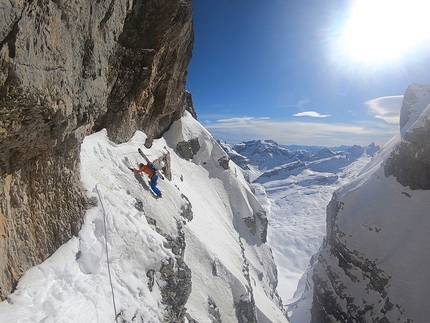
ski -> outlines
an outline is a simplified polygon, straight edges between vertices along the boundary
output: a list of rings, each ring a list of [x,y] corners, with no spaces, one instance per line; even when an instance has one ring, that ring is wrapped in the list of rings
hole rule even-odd
[[[126,158],[122,160],[124,161],[123,162],[128,169],[133,171],[134,169],[131,164],[129,160]]]
[[[150,160],[148,158],[140,148],[138,148],[138,151],[141,156],[148,162],[150,162]]]
[[[138,148],[138,151],[141,156],[148,162],[150,162],[150,160],[148,158],[140,148]],[[156,172],[159,177],[163,180],[165,179],[163,175],[162,175],[158,169],[157,170]]]

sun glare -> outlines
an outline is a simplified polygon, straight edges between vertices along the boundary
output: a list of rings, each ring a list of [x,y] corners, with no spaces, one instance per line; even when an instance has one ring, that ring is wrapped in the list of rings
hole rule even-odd
[[[337,33],[339,37],[338,42],[339,42],[338,49],[342,51],[343,55],[358,61],[364,62],[375,63],[393,60],[400,58],[406,53],[419,47],[426,41],[430,40],[430,24],[427,17],[430,9],[430,0],[356,0],[349,13],[345,23]]]

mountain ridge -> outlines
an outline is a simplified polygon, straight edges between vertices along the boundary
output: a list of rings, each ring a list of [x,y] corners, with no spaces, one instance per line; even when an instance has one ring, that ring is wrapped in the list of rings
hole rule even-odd
[[[220,144],[234,162],[243,169],[247,170],[250,177],[251,181],[255,181],[259,178],[266,177],[271,177],[278,172],[283,170],[290,171],[301,171],[306,168],[317,171],[330,171],[333,166],[333,162],[337,159],[337,164],[334,168],[338,169],[346,166],[355,161],[363,155],[372,156],[381,148],[373,143],[369,144],[366,148],[356,145],[348,147],[344,146],[345,150],[335,152],[326,147],[324,147],[316,151],[312,149],[308,151],[301,149],[296,151],[292,151],[279,145],[273,140],[255,140],[244,142],[237,144],[230,144],[221,140],[217,140]]]

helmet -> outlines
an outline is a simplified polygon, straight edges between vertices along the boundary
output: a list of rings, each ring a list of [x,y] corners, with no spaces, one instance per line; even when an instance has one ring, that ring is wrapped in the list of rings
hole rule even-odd
[[[143,163],[140,163],[139,167],[141,168],[145,165]]]

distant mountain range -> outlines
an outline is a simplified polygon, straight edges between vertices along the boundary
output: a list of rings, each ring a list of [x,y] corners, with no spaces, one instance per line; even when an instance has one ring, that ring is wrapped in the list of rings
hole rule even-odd
[[[309,169],[313,171],[334,173],[338,172],[340,168],[348,166],[364,155],[367,156],[372,156],[381,148],[372,143],[366,147],[362,147],[357,145],[351,146],[343,146],[331,148],[314,146],[298,146],[294,145],[288,146],[296,150],[289,149],[278,144],[272,140],[256,140],[232,144],[219,140],[219,143],[227,153],[233,162],[234,162],[248,173],[250,180],[260,183],[276,179],[282,179],[294,174],[296,175],[305,169]]]
[[[288,149],[292,151],[304,150],[312,152],[316,152],[324,148],[328,148],[333,151],[337,152],[338,151],[344,151],[348,150],[351,146],[348,146],[344,145],[331,147],[321,146],[316,146],[298,145],[280,145],[280,147]]]

